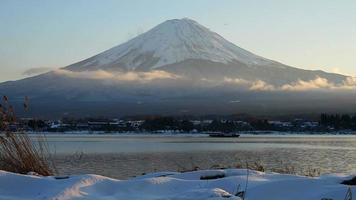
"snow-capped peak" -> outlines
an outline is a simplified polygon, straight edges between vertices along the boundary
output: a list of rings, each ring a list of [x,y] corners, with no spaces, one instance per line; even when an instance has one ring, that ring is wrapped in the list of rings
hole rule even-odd
[[[98,68],[103,65],[112,69],[116,67],[124,68],[128,70],[149,70],[159,68],[159,67],[180,62],[189,59],[198,59],[211,61],[225,64],[230,62],[237,61],[249,65],[263,64],[270,61],[240,48],[226,40],[216,33],[201,25],[195,21],[187,18],[175,19],[166,21],[153,28],[147,32],[123,44],[108,50],[88,60],[80,67],[84,68],[86,67],[93,68],[94,64]]]

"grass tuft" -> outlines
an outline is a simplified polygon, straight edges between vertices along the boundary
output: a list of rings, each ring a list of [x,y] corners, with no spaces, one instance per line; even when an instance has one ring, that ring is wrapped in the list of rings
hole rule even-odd
[[[8,99],[5,95],[3,98],[3,104],[0,104],[0,169],[16,173],[26,174],[32,172],[34,172],[40,175],[45,176],[53,175],[53,165],[49,163],[50,156],[45,138],[38,136],[34,142],[29,135],[25,133],[18,133],[18,131],[11,131],[9,127],[11,124],[15,124],[16,120],[12,106],[8,104]],[[25,107],[27,110],[27,103]]]
[[[3,136],[0,136],[0,165],[1,169],[17,173],[26,174],[30,172],[35,172],[41,175],[46,176],[53,175],[53,172],[47,160],[50,159],[45,155],[48,155],[46,148],[42,139],[38,139],[38,144],[39,145],[35,146],[28,135],[23,133],[8,133]]]

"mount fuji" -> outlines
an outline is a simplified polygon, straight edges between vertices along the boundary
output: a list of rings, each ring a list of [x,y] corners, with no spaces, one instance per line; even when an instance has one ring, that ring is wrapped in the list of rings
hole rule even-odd
[[[140,71],[161,70],[177,74],[196,79],[220,80],[226,77],[250,80],[261,80],[273,84],[284,84],[299,80],[311,80],[317,77],[324,77],[333,82],[341,83],[345,78],[345,76],[317,71],[303,70],[287,66],[277,62],[261,57],[239,47],[228,41],[218,34],[201,25],[195,21],[187,18],[169,20],[162,23],[145,33],[129,41],[83,61],[76,63],[65,68],[71,71],[91,71],[95,70],[118,71]]]
[[[66,67],[70,70],[90,70],[105,69],[114,70],[118,69],[129,70],[153,70],[164,66],[182,62],[190,59],[205,60],[213,62],[227,64],[236,61],[249,65],[277,64],[274,62],[260,57],[240,48],[224,39],[224,38],[192,20],[185,18],[179,19],[169,20],[155,27],[149,31],[125,43],[79,63]]]
[[[33,109],[27,114],[31,115],[56,117],[66,115],[87,116],[102,115],[165,114],[222,114],[243,112],[260,113],[271,113],[271,111],[280,113],[311,112],[346,109],[350,106],[356,106],[352,99],[355,95],[350,91],[356,84],[356,80],[352,77],[320,71],[305,70],[296,68],[262,57],[243,49],[228,41],[218,34],[190,19],[185,18],[165,21],[148,31],[120,45],[87,59],[57,70],[21,80],[5,82],[0,84],[0,94],[6,95],[19,104],[24,96],[30,96]],[[338,106],[334,101],[343,102],[342,106]]]

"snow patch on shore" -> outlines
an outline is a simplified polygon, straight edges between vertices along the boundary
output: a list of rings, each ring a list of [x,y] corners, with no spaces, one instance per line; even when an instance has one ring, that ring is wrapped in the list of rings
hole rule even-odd
[[[182,173],[172,172],[163,172],[150,174],[138,177],[128,180],[118,180],[96,175],[81,175],[71,176],[67,179],[57,179],[54,177],[41,177],[30,175],[21,175],[3,171],[0,171],[0,199],[17,200],[33,199],[34,200],[52,199],[59,200],[74,200],[72,199],[89,200],[103,199],[110,200],[126,199],[135,200],[212,200],[231,199],[238,200],[241,199],[233,195],[237,193],[238,185],[240,185],[240,191],[244,190],[247,178],[246,174],[248,170],[240,169],[229,169],[227,170],[206,170]],[[323,198],[343,199],[349,186],[339,184],[344,180],[350,179],[354,176],[350,176],[339,174],[329,175],[313,178],[301,176],[276,174],[277,173],[265,173],[254,171],[249,171],[249,180],[246,200],[253,200],[319,200]],[[224,177],[210,180],[201,180],[201,177],[207,176],[222,175],[223,173]],[[356,194],[356,189],[353,185],[352,192]]]

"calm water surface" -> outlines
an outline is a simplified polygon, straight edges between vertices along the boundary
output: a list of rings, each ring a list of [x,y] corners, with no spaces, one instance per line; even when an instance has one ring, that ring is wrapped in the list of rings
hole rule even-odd
[[[356,136],[346,136],[276,135],[262,136],[244,135],[239,138],[212,138],[202,135],[140,135],[48,135],[47,138],[51,151],[55,153],[54,159],[58,167],[58,173],[65,174],[93,173],[123,179],[155,171],[166,171],[189,170],[197,167],[204,169],[215,167],[232,167],[243,164],[257,162],[262,163],[270,170],[281,169],[287,166],[293,166],[298,173],[304,173],[311,169],[318,169],[323,173],[337,172],[346,173],[356,173]]]

